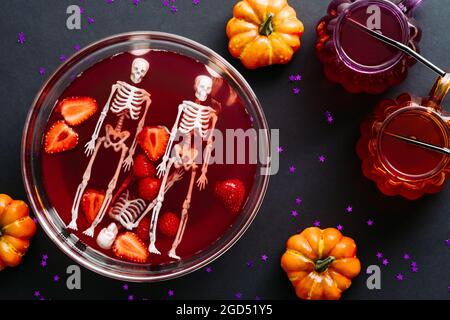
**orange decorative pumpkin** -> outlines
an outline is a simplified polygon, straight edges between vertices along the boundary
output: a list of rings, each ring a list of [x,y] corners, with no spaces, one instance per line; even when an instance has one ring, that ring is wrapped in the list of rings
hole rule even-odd
[[[342,292],[349,288],[353,278],[359,274],[361,267],[359,259],[356,256],[356,245],[353,239],[343,236],[341,232],[334,228],[329,228],[322,230],[316,227],[311,227],[304,230],[299,234],[292,236],[287,242],[287,248],[281,259],[281,265],[295,288],[297,296],[302,299],[319,300],[336,300],[340,299]]]
[[[2,270],[6,267],[14,267],[20,264],[22,257],[26,252],[29,246],[29,239],[36,233],[36,226],[34,221],[29,216],[29,208],[25,202],[18,200],[14,200],[7,195],[3,194],[0,194],[0,270]]]
[[[228,22],[226,30],[229,40],[229,50],[233,57],[240,59],[246,68],[253,69],[274,64],[286,64],[291,60],[293,55],[300,47],[300,40],[304,31],[304,27],[301,21],[297,19],[296,13],[294,9],[288,5],[287,0],[243,0],[236,4],[233,11],[233,18]]]

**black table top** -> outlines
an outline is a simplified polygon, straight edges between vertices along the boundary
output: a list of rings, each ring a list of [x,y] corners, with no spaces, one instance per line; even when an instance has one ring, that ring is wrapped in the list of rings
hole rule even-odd
[[[254,223],[238,243],[210,266],[213,271],[200,270],[180,279],[154,284],[128,284],[128,291],[123,283],[105,278],[82,268],[82,290],[68,290],[65,284],[67,266],[74,263],[60,252],[40,227],[22,264],[17,268],[0,272],[0,299],[36,299],[34,292],[39,290],[41,297],[52,299],[126,299],[131,295],[136,299],[234,299],[237,293],[242,293],[242,299],[296,299],[295,294],[279,263],[287,238],[301,228],[309,227],[318,219],[322,227],[342,225],[345,234],[356,240],[363,269],[344,296],[345,299],[449,299],[449,237],[450,189],[448,185],[441,193],[412,202],[398,197],[384,197],[372,182],[363,177],[355,148],[361,122],[382,97],[394,97],[405,90],[424,97],[434,83],[435,75],[423,66],[415,65],[404,83],[379,96],[351,95],[326,81],[314,51],[316,23],[325,12],[328,1],[290,0],[305,26],[302,48],[290,64],[248,72],[228,53],[225,27],[235,1],[201,1],[197,6],[188,1],[175,1],[178,11],[173,13],[158,0],[141,0],[137,6],[131,1],[75,1],[84,8],[82,30],[69,31],[66,27],[66,9],[74,1],[62,0],[33,1],[1,1],[0,33],[2,42],[0,57],[0,191],[19,199],[26,199],[20,169],[20,141],[25,118],[32,100],[47,76],[60,64],[59,55],[71,56],[76,45],[84,46],[103,37],[134,30],[152,30],[170,32],[190,38],[212,48],[237,67],[252,86],[263,106],[270,128],[280,128],[280,143],[284,150],[280,155],[280,172],[271,178],[266,198]],[[450,0],[424,2],[415,15],[423,30],[422,53],[444,68],[450,65],[450,35],[450,20],[444,18],[449,11]],[[381,265],[382,290],[369,290],[366,285],[366,267],[373,264]],[[288,76],[301,73],[300,94],[294,95]],[[385,267],[375,255],[380,251],[390,263]],[[25,32],[25,44],[18,44],[18,32]],[[326,120],[325,111],[331,111],[334,120],[330,125]],[[47,266],[40,266],[43,254],[48,255]],[[410,263],[417,262],[418,271],[412,273]],[[39,75],[39,67],[45,67],[46,75]],[[405,275],[403,282],[396,279],[398,273]],[[291,210],[298,210],[299,216],[291,217]],[[87,24],[88,17],[94,17],[94,23]],[[326,157],[325,163],[318,160],[321,154]],[[288,172],[291,165],[296,167],[295,173]],[[302,198],[301,205],[296,204],[296,197]],[[262,261],[261,255],[267,255],[268,261]],[[373,226],[368,226],[367,220],[373,220]],[[174,295],[169,297],[168,290],[173,290]],[[403,259],[406,253],[411,259]],[[61,277],[55,282],[54,275]]]

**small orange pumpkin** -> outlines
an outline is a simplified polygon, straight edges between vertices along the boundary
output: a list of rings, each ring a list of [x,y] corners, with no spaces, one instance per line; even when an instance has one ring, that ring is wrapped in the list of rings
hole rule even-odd
[[[6,194],[0,194],[0,271],[7,267],[14,267],[20,264],[22,257],[26,252],[29,246],[29,241],[36,231],[36,226],[34,221],[29,216],[29,209],[26,203],[20,200],[14,200]]]
[[[292,236],[287,242],[287,248],[281,259],[281,266],[287,274],[295,289],[298,297],[302,299],[317,300],[336,300],[340,299],[342,292],[348,289],[352,283],[352,279],[359,274],[361,267],[359,259],[356,256],[356,245],[353,239],[343,236],[341,232],[334,228],[329,228],[322,230],[316,227],[311,227],[304,230],[299,234]]]
[[[229,50],[232,56],[240,59],[246,68],[253,69],[274,64],[286,64],[292,59],[293,55],[300,47],[300,40],[304,31],[304,27],[301,21],[297,19],[296,13],[294,9],[288,5],[287,0],[244,0],[237,3],[234,7],[233,14],[233,18],[228,22],[226,30],[229,41]]]

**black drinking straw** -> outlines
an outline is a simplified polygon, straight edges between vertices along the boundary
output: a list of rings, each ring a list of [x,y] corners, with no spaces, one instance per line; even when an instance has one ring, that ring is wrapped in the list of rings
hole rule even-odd
[[[363,24],[355,20],[347,15],[345,17],[351,24],[364,32],[381,41],[411,56],[438,74],[442,77],[446,76],[446,72],[432,63],[424,57],[406,45],[373,30],[369,28]]]
[[[418,146],[424,148],[440,153],[450,156],[450,149],[448,148],[441,147],[431,144],[415,139],[389,132],[386,131],[385,134],[393,137],[399,140],[401,140]]]

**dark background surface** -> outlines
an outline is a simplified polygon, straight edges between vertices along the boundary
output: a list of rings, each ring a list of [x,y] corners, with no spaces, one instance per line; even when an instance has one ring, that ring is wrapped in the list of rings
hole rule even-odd
[[[382,97],[394,97],[405,90],[424,97],[434,83],[434,74],[421,65],[414,66],[406,82],[380,96],[351,95],[326,81],[314,52],[315,24],[325,13],[328,1],[307,0],[289,1],[306,27],[302,47],[290,65],[273,67],[255,71],[247,71],[227,53],[227,40],[224,29],[235,1],[221,0],[201,0],[197,7],[187,0],[177,0],[178,13],[172,13],[158,0],[141,0],[137,7],[131,0],[116,0],[112,5],[103,0],[61,0],[37,1],[15,0],[0,2],[0,37],[2,44],[0,52],[0,191],[19,199],[26,199],[20,169],[20,142],[23,125],[31,102],[48,75],[60,64],[59,55],[71,56],[75,44],[83,46],[107,36],[132,30],[155,30],[175,33],[195,40],[213,49],[237,67],[252,86],[263,106],[270,128],[280,128],[282,152],[280,156],[280,172],[271,179],[267,195],[258,216],[248,231],[236,245],[211,265],[212,273],[201,270],[179,279],[155,284],[129,284],[129,290],[122,289],[123,283],[105,278],[83,268],[82,275],[82,290],[68,290],[65,285],[65,269],[73,262],[56,248],[40,228],[21,266],[0,273],[0,299],[34,299],[36,289],[45,299],[127,299],[130,294],[136,299],[168,299],[168,290],[174,291],[173,299],[233,299],[239,291],[244,299],[295,299],[294,291],[278,263],[287,238],[301,228],[310,226],[319,219],[322,227],[343,225],[345,234],[356,240],[363,270],[344,295],[344,299],[450,299],[449,248],[445,241],[449,238],[450,189],[448,185],[441,193],[412,202],[397,197],[389,198],[382,195],[372,182],[363,177],[355,150],[360,124]],[[415,14],[423,30],[422,52],[445,69],[450,66],[450,19],[450,0],[426,0]],[[66,9],[69,4],[78,4],[85,8],[82,30],[70,31],[66,29]],[[372,264],[379,264],[382,270],[382,290],[367,290],[365,268]],[[301,72],[303,79],[299,84],[302,93],[294,95],[287,77]],[[384,268],[374,254],[381,252],[391,263]],[[324,114],[327,110],[333,113],[334,123],[328,124]],[[18,32],[25,32],[26,42],[22,45],[17,42]],[[48,264],[45,268],[40,266],[42,254],[48,254]],[[409,266],[412,260],[417,262],[418,272],[412,273]],[[405,274],[405,281],[398,281],[394,276],[399,273]],[[38,75],[39,67],[46,67],[46,76]],[[88,26],[87,16],[93,16],[96,22]],[[295,208],[300,215],[295,218],[290,215]],[[297,167],[294,174],[288,173],[291,165]],[[411,260],[403,260],[403,253],[409,253]],[[266,263],[259,258],[262,254],[269,256]],[[324,164],[319,161],[319,155],[327,156]],[[61,281],[53,281],[53,275],[60,275]],[[295,204],[295,197],[303,199],[300,205]],[[353,211],[347,214],[346,207],[352,205]],[[368,219],[375,221],[371,228],[367,224]],[[254,262],[252,267],[246,267],[247,260]]]

